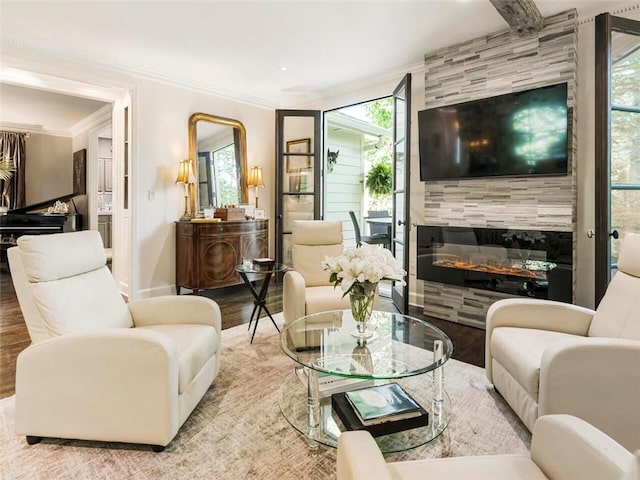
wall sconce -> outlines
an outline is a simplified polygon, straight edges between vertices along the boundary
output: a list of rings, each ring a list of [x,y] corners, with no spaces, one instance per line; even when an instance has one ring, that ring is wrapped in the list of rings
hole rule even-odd
[[[185,209],[181,219],[187,220],[191,218],[188,208],[189,192],[189,187],[193,182],[193,173],[191,161],[188,159],[180,162],[179,171],[175,183],[182,183],[184,186]]]
[[[253,166],[250,171],[248,181],[248,186],[252,186],[255,187],[255,204],[256,210],[258,207],[258,187],[264,187],[264,183],[262,171],[262,167],[258,166]]]

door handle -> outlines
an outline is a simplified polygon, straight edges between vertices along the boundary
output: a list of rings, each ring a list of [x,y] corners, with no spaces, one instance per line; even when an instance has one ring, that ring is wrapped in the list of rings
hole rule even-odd
[[[613,231],[609,233],[609,236],[615,239],[618,239],[619,237],[619,232],[617,230],[613,230]]]
[[[405,225],[405,222],[401,220],[398,220],[397,225],[398,223],[398,227],[399,226]]]

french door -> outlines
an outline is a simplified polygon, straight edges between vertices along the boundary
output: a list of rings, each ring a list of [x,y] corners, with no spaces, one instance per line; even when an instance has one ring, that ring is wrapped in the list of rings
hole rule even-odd
[[[597,16],[595,23],[595,72],[595,110],[596,114],[595,147],[595,221],[596,225],[595,246],[595,306],[599,303],[616,268],[621,238],[628,232],[640,232],[640,131],[640,22],[604,13]]]
[[[310,110],[276,110],[276,230],[275,245],[277,262],[291,265],[291,237],[293,220],[320,220],[321,192],[320,169],[321,153],[321,128],[320,111]]]
[[[393,215],[392,238],[392,251],[396,259],[402,262],[404,270],[409,272],[409,231],[411,225],[409,215],[410,211],[409,204],[410,194],[410,126],[411,104],[410,100],[411,88],[411,75],[407,74],[393,92],[394,117],[393,128]],[[409,275],[407,274],[405,286],[398,282],[394,282],[392,286],[392,300],[398,310],[404,314],[408,313]]]
[[[275,241],[276,261],[291,265],[291,227],[293,221],[305,219],[321,219],[325,216],[322,174],[327,176],[328,170],[322,171],[321,144],[322,146],[320,112],[312,110],[276,110],[276,237]],[[410,155],[411,75],[407,74],[393,91],[393,175],[391,249],[396,259],[402,263],[405,271],[409,272],[409,234],[411,222],[409,218]],[[404,286],[398,282],[392,283],[391,298],[397,309],[406,314],[408,310],[409,275]]]

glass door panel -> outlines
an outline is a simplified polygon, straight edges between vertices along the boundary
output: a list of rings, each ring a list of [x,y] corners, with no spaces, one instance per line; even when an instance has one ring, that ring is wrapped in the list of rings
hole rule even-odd
[[[320,218],[320,203],[319,199],[320,171],[319,165],[320,153],[320,112],[305,110],[277,110],[276,115],[277,126],[276,131],[276,175],[278,179],[276,201],[276,261],[291,265],[291,234],[293,222],[297,220],[311,220]]]
[[[595,165],[596,187],[595,306],[599,303],[613,274],[616,270],[621,240],[626,232],[638,231],[640,222],[638,214],[640,207],[640,21],[603,14],[596,17],[596,156]]]
[[[409,206],[409,166],[406,160],[409,154],[409,142],[411,75],[407,74],[393,92],[394,113],[393,144],[393,204],[392,251],[396,259],[402,262],[405,271],[409,271]],[[396,281],[392,285],[392,301],[401,313],[408,313],[409,275],[405,278],[406,286]]]

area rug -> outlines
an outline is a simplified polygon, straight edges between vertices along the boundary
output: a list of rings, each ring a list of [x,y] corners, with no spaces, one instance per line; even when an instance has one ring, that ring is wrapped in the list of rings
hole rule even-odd
[[[14,435],[14,396],[0,401],[0,478],[5,479],[257,479],[304,479],[321,480],[335,478],[336,449],[321,447],[315,455],[310,452],[305,441],[285,420],[279,410],[277,399],[278,387],[295,365],[279,348],[279,337],[272,324],[262,318],[253,345],[249,343],[250,336],[245,325],[222,331],[223,346],[221,372],[203,399],[164,452],[155,453],[145,446],[126,444],[50,439],[29,447],[23,437]],[[453,417],[445,432],[431,443],[407,452],[387,456],[387,461],[436,457],[509,453],[528,453],[531,435],[486,380],[483,369],[450,359],[446,366],[445,384],[452,403]],[[277,316],[278,323],[282,324],[282,316]]]

